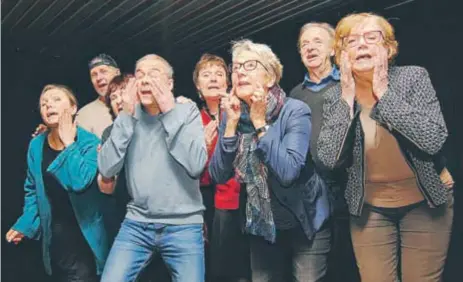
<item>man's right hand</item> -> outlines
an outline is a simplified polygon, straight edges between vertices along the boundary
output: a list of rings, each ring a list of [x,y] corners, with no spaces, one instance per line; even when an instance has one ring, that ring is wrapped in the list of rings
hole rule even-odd
[[[39,124],[36,128],[33,134],[32,133],[32,138],[33,138],[48,130],[48,127],[44,124]]]

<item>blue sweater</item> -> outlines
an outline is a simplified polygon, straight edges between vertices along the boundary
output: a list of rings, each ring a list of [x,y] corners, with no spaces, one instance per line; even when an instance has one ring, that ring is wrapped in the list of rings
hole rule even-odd
[[[298,100],[287,98],[275,122],[271,124],[267,132],[258,142],[257,148],[258,154],[268,169],[268,185],[276,197],[271,200],[276,200],[294,214],[307,237],[311,239],[329,217],[330,211],[327,188],[315,172],[308,157],[310,138],[310,109],[306,104]],[[213,180],[217,183],[225,183],[234,173],[233,163],[237,152],[239,139],[237,135],[227,138],[223,136],[226,124],[226,115],[223,116],[219,129],[219,140],[209,166],[209,171]]]
[[[96,136],[78,126],[77,131],[77,140],[71,145],[62,151],[46,170],[54,175],[61,185],[68,193],[79,226],[95,257],[98,274],[102,272],[109,249],[109,238],[104,219],[107,197],[99,192],[95,179],[97,172],[97,147],[100,141]],[[42,239],[42,252],[46,273],[51,274],[51,268],[49,248],[51,241],[51,209],[44,185],[41,166],[43,153],[43,148],[47,134],[43,133],[31,140],[28,151],[27,162],[28,166],[27,175],[24,186],[25,194],[25,202],[22,215],[17,221],[12,228],[17,231],[32,239]]]

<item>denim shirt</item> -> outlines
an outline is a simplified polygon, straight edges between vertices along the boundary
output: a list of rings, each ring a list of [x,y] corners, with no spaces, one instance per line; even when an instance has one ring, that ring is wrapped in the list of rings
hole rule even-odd
[[[278,201],[295,215],[308,239],[311,240],[330,216],[330,205],[328,197],[327,185],[320,185],[321,179],[314,171],[311,159],[308,154],[311,128],[310,117],[310,109],[304,102],[291,98],[287,98],[275,122],[270,125],[265,135],[258,141],[257,150],[262,161],[268,168],[268,186],[274,193]],[[219,140],[209,166],[209,171],[213,181],[218,184],[226,182],[235,173],[233,164],[239,144],[238,134],[232,137],[223,137],[226,125],[226,115],[223,115],[219,129]]]
[[[329,83],[331,81],[340,81],[340,72],[334,64],[329,75],[321,80],[319,83],[317,83],[310,79],[310,77],[309,73],[306,73],[305,78],[304,76],[303,86],[306,87],[315,92],[318,92],[325,88]]]

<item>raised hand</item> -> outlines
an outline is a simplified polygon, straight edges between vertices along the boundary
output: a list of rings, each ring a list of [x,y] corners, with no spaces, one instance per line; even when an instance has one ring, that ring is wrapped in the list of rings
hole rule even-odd
[[[135,104],[139,103],[138,90],[138,83],[135,77],[131,77],[133,78],[130,78],[125,88],[123,89],[122,93],[128,95],[135,103]]]
[[[127,113],[128,114],[133,116],[135,111],[135,107],[139,102],[139,98],[137,93],[138,91],[138,87],[139,83],[137,82],[135,78],[131,78],[128,83],[121,95],[122,101],[122,105],[123,111]]]
[[[59,119],[58,128],[59,138],[60,136],[61,142],[65,145],[63,146],[67,147],[73,143],[74,143],[77,132],[77,126],[76,121],[73,121],[73,118],[70,110],[68,109],[62,113]]]
[[[227,122],[238,122],[241,114],[241,104],[239,99],[236,95],[234,86],[230,92],[231,93],[220,93],[221,98],[221,102],[220,105],[221,109],[225,111],[227,116]]]
[[[33,138],[39,135],[49,129],[48,128],[45,124],[39,124],[36,128],[33,134],[32,135]]]
[[[353,116],[353,108],[355,97],[355,83],[352,72],[352,65],[349,59],[346,51],[341,51],[341,61],[340,65],[341,71],[341,81],[342,97],[347,103],[350,107],[351,111],[351,116]]]
[[[158,105],[160,111],[163,113],[169,112],[171,110],[175,107],[175,100],[174,96],[172,92],[164,82],[157,78],[151,78],[150,81],[151,92]]]
[[[213,144],[214,139],[217,137],[218,131],[217,129],[218,125],[218,121],[216,120],[212,120],[205,126],[204,130],[206,145],[209,150]]]
[[[266,125],[266,113],[267,109],[268,97],[264,90],[263,86],[259,83],[257,83],[254,92],[251,97],[250,116],[251,121],[256,129],[262,127]]]
[[[11,229],[7,232],[6,237],[7,242],[12,243],[13,243],[16,245],[20,243],[24,237],[24,235],[16,230]]]
[[[380,100],[388,88],[388,56],[386,48],[379,48],[378,54],[375,58],[375,65],[374,69],[372,86],[373,90],[373,93],[378,100]]]

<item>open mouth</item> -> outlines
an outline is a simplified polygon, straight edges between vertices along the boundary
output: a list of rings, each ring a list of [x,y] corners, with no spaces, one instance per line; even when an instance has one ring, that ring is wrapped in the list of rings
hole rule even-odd
[[[47,119],[48,118],[55,116],[58,116],[58,113],[56,112],[51,112],[47,113],[46,117],[47,115]]]
[[[152,91],[150,90],[142,90],[141,89],[140,94],[144,96],[152,95]]]
[[[318,57],[318,55],[316,54],[309,54],[307,57],[308,60],[311,60]]]
[[[356,57],[356,61],[365,60],[371,59],[372,57],[371,55],[367,54],[363,54],[361,55],[360,55]]]
[[[238,86],[245,86],[250,85],[252,84],[246,81],[239,81],[238,84]]]
[[[98,83],[98,88],[104,88],[109,84],[105,83],[100,83],[99,85]]]

